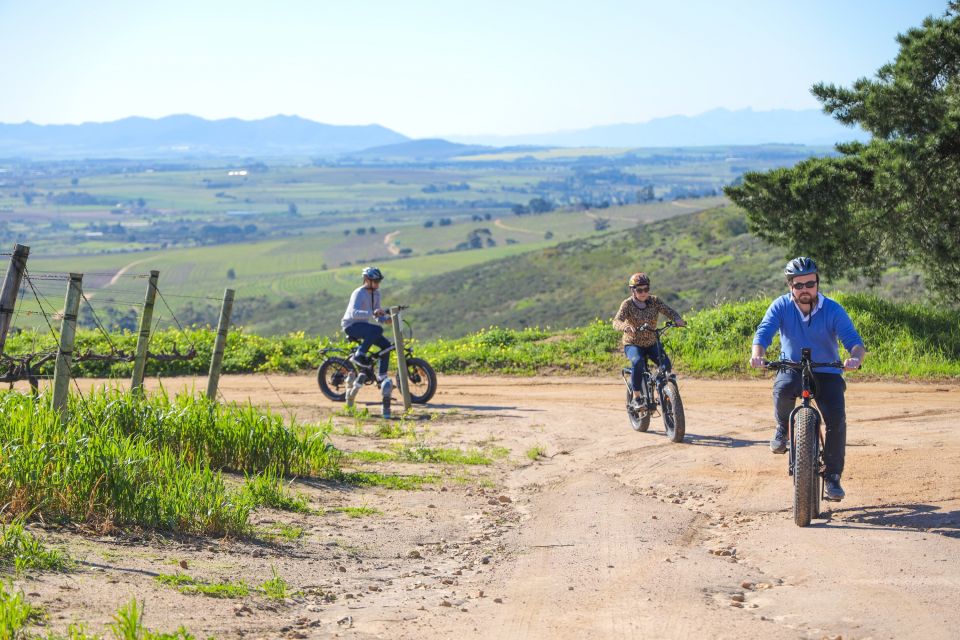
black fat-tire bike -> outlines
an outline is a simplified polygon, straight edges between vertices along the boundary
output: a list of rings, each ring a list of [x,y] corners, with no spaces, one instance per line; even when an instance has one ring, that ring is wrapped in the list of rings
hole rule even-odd
[[[631,425],[635,431],[644,432],[648,430],[653,412],[659,410],[662,417],[667,437],[674,443],[682,442],[685,435],[685,422],[684,411],[675,374],[663,365],[666,361],[661,335],[677,325],[672,322],[668,322],[659,328],[652,328],[645,324],[638,330],[649,330],[655,334],[660,363],[655,374],[651,374],[644,361],[643,365],[641,397],[635,400],[631,379],[632,367],[623,367],[621,374],[626,387],[626,408]]]
[[[357,365],[350,359],[359,347],[360,340],[351,338],[348,342],[356,344],[353,348],[331,347],[320,350],[320,355],[324,358],[318,369],[317,376],[319,386],[324,396],[333,401],[340,402],[345,401],[350,388],[361,376],[364,385],[376,384],[378,390],[382,384],[376,376],[381,358],[388,358],[395,350],[395,344],[383,350],[367,353],[369,364]],[[433,368],[426,360],[414,356],[412,347],[405,345],[407,377],[411,401],[417,404],[426,404],[434,395],[437,388],[437,377]],[[406,331],[405,342],[412,339],[412,330],[409,324],[404,320]],[[399,378],[393,388],[399,389]],[[408,307],[401,306],[394,309],[402,310]]]
[[[792,370],[801,371],[801,403],[792,410],[789,420],[789,440],[788,475],[793,477],[794,490],[793,505],[795,525],[802,527],[808,526],[812,519],[820,516],[821,499],[825,499],[823,484],[824,461],[823,456],[824,434],[822,417],[818,409],[810,404],[816,393],[816,381],[812,370],[818,368],[843,368],[843,362],[816,363],[811,361],[811,349],[802,348],[800,362],[785,360],[764,362],[765,368],[778,371]]]

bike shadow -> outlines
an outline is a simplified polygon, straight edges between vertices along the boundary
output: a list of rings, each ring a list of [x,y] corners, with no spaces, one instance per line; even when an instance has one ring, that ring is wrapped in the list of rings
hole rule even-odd
[[[485,405],[452,404],[448,403],[428,403],[425,407],[429,408],[444,409],[470,410],[477,411],[515,411],[529,413],[538,412],[542,412],[542,409],[536,409],[513,406]]]
[[[729,436],[716,436],[692,434],[688,432],[683,439],[689,444],[699,446],[706,446],[726,448],[741,448],[767,444],[766,440],[751,440],[728,437]]]
[[[925,504],[907,503],[837,509],[830,509],[826,522],[815,526],[827,526],[831,528],[859,528],[845,523],[850,523],[897,528],[907,531],[929,531],[953,538],[960,538],[960,510],[944,511],[938,506]],[[832,522],[833,517],[842,518],[841,522]]]

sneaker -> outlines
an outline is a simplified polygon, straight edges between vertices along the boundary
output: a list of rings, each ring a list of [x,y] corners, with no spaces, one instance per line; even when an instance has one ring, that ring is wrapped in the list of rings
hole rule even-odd
[[[845,493],[840,484],[840,474],[829,474],[824,477],[825,500],[839,502],[845,497]]]
[[[358,352],[351,354],[348,360],[355,365],[359,367],[365,367],[370,365],[370,360],[367,355],[362,353]]]
[[[774,436],[770,441],[770,449],[775,454],[784,454],[787,450],[787,435],[785,431],[778,429],[777,430]]]

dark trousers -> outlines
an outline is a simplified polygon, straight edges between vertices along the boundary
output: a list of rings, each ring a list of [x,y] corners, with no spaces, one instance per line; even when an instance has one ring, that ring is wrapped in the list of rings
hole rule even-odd
[[[847,385],[840,374],[815,374],[815,402],[822,415],[825,425],[824,462],[826,474],[842,474],[844,468],[846,431],[845,401],[844,394]],[[780,371],[776,376],[773,387],[773,397],[778,431],[788,433],[789,416],[802,392],[801,372],[795,371]]]
[[[639,391],[642,387],[642,375],[646,367],[647,360],[653,361],[657,366],[661,365],[659,357],[660,351],[656,345],[649,347],[642,347],[635,345],[628,345],[623,348],[625,354],[632,364],[631,384],[635,391]],[[663,351],[664,363],[668,370],[673,368],[669,358]]]
[[[358,351],[362,354],[367,355],[371,346],[376,345],[382,350],[391,346],[390,341],[383,335],[384,331],[382,326],[364,322],[357,322],[346,327],[345,332],[349,337],[362,340]],[[385,375],[387,371],[389,363],[389,356],[380,358],[379,367],[379,371],[380,375]]]

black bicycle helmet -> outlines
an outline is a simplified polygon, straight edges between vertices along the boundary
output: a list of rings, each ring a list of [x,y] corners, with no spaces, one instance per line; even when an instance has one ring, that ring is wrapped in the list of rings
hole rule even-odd
[[[818,269],[816,263],[810,258],[802,256],[793,259],[787,263],[784,269],[784,273],[787,278],[794,278],[792,277],[814,274],[818,274]]]
[[[363,269],[361,276],[364,278],[379,282],[385,278],[382,273],[377,267],[367,267]]]

